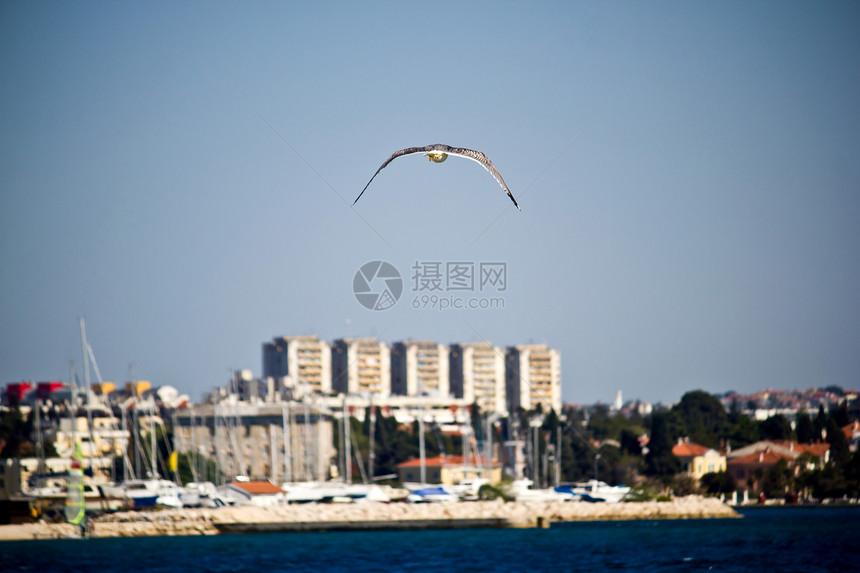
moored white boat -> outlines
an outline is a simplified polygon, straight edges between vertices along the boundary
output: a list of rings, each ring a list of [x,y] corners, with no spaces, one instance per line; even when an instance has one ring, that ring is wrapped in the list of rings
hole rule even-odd
[[[337,482],[299,482],[297,483],[283,483],[280,487],[287,492],[285,500],[289,503],[324,503],[333,502],[340,503],[363,502],[390,502],[389,488],[371,484],[348,484]]]
[[[562,502],[576,501],[579,496],[567,491],[558,491],[559,488],[553,489],[532,489],[533,481],[527,478],[514,481],[511,486],[511,492],[517,501]]]
[[[410,491],[407,500],[411,503],[445,503],[458,501],[458,496],[450,491],[447,490],[445,486],[436,485],[428,486],[429,485],[418,486],[418,484],[405,484]]]
[[[181,498],[182,490],[174,483],[168,480],[160,479],[147,479],[145,480],[128,480],[121,484],[126,498],[130,499],[135,507],[148,507],[157,506],[175,508],[184,507]]]
[[[211,482],[190,482],[182,488],[181,496],[181,500],[184,507],[197,507],[212,508],[221,507],[228,504],[219,493],[215,485]]]
[[[631,488],[623,485],[611,486],[604,482],[592,479],[585,482],[577,483],[571,486],[562,486],[555,489],[568,491],[579,496],[584,501],[596,502],[617,503],[621,501],[630,492]]]

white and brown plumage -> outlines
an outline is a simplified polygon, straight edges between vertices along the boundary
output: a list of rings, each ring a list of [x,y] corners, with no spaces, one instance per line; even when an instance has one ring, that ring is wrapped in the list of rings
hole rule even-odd
[[[358,201],[378,173],[395,159],[402,156],[419,153],[423,153],[431,161],[438,163],[445,161],[449,155],[453,155],[473,160],[480,164],[493,176],[517,208],[521,210],[508,187],[490,159],[484,154],[478,151],[462,148],[453,147],[443,144],[435,144],[422,147],[413,147],[399,150],[394,153],[382,164],[356,199],[353,205]]]

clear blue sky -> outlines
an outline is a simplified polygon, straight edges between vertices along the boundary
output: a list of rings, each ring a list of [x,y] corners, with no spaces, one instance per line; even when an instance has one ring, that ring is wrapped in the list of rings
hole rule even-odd
[[[562,352],[564,401],[611,401],[617,388],[629,399],[672,402],[690,389],[753,391],[767,387],[860,386],[860,4],[856,2],[8,2],[0,3],[0,380],[67,380],[69,359],[81,369],[78,317],[83,316],[104,379],[125,382],[131,362],[139,378],[174,386],[196,398],[227,381],[231,367],[261,372],[261,344],[275,336],[311,333],[321,337],[374,336],[389,342],[410,337],[448,342],[486,340],[501,345],[542,341]],[[437,311],[413,309],[412,266],[417,262],[506,262],[504,309]],[[484,151],[493,160],[524,210],[518,213],[487,172],[471,161],[453,158],[437,166],[418,156],[397,159],[379,175],[353,210],[351,203],[379,165],[396,149],[440,142]],[[403,298],[387,311],[365,310],[351,293],[354,272],[371,259],[390,261],[405,276]]]

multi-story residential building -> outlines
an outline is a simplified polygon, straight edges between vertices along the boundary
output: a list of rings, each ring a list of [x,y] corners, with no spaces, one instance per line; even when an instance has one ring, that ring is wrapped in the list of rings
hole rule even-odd
[[[410,424],[422,418],[425,423],[432,423],[442,427],[449,426],[456,427],[469,425],[469,407],[471,403],[461,399],[447,397],[391,396],[384,397],[365,395],[351,395],[346,397],[346,404],[352,417],[353,416],[363,423],[369,408],[373,406],[378,414],[387,417],[393,417],[401,424]],[[327,396],[318,398],[318,403],[327,407],[336,417],[340,417],[344,404],[343,398],[339,396]]]
[[[331,347],[331,369],[332,383],[331,387],[335,392],[346,393],[369,393],[386,396],[391,394],[391,353],[389,345],[374,338],[350,338],[334,340]]]
[[[321,393],[331,392],[332,387],[332,359],[331,346],[328,342],[320,340],[314,335],[303,335],[301,336],[285,336],[274,338],[271,342],[263,344],[263,378],[272,378],[276,380],[276,389],[299,386],[310,392]]]
[[[256,479],[268,479],[274,482],[323,480],[327,478],[331,463],[336,456],[333,444],[333,418],[328,410],[311,400],[252,404],[230,398],[221,402],[197,405],[176,411],[175,448],[182,452],[191,452],[215,459],[219,469],[230,479],[240,475]]]
[[[512,411],[519,407],[526,409],[533,409],[540,403],[545,410],[551,408],[557,412],[561,410],[561,365],[560,352],[543,344],[509,346],[506,353],[506,385],[508,409]]]
[[[426,396],[461,399],[470,404],[477,402],[482,410],[504,414],[518,407],[532,409],[538,404],[561,411],[561,378],[560,353],[544,344],[517,345],[504,350],[485,343],[457,343],[449,346],[430,341],[405,340],[389,345],[374,338],[345,338],[329,343],[318,340],[316,336],[283,336],[263,345],[263,378],[273,380],[268,386],[251,387],[247,395],[267,401],[300,396],[307,392],[322,394],[340,393],[353,394],[372,394],[376,396]],[[282,388],[298,388],[300,392],[282,393]]]
[[[450,392],[453,397],[462,398],[469,404],[477,402],[481,410],[507,414],[505,378],[505,355],[503,349],[486,343],[460,343],[450,345],[449,352]]]
[[[430,341],[419,341],[410,340],[394,343],[391,348],[391,393],[398,395],[414,396],[423,395],[445,397],[449,397],[449,355],[447,346]]]

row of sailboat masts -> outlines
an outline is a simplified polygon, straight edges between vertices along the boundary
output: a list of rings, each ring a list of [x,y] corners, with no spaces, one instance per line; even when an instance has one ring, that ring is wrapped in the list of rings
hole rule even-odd
[[[93,392],[90,375],[91,364],[99,384],[103,382],[94,353],[87,339],[85,321],[83,317],[79,317],[84,380],[84,407],[86,412],[87,430],[89,440],[88,453],[90,472],[95,476],[95,457],[98,446],[95,436],[92,396]],[[77,396],[78,390],[74,362],[70,361],[70,439],[73,449],[77,438]],[[134,429],[135,443],[135,468],[139,474],[141,466],[140,459],[139,429],[136,400],[134,413],[135,421]],[[113,422],[110,427],[112,431],[111,444],[110,469],[112,481],[116,481],[114,458],[116,449],[116,427]],[[129,463],[127,457],[127,442],[123,450],[123,479],[129,479]],[[155,459],[156,449],[152,447],[153,459],[150,468],[155,473],[156,464]],[[120,429],[125,434],[125,412],[122,408],[122,423]],[[136,390],[133,366],[130,366],[131,381]],[[153,442],[155,437],[155,424],[151,423],[151,431]]]
[[[319,412],[311,412],[311,404],[305,395],[300,404],[287,400],[281,405],[283,448],[283,464],[276,459],[278,448],[276,443],[275,426],[270,424],[268,429],[269,451],[273,461],[269,466],[269,479],[279,482],[279,470],[283,471],[283,481],[291,482],[303,479],[307,481],[316,481],[322,479],[319,465],[316,461],[319,454]],[[244,412],[231,387],[225,400],[213,404],[211,433],[208,440],[209,448],[215,452],[214,460],[219,481],[230,480],[240,477],[248,477],[243,442]],[[194,448],[206,447],[196,433],[197,417],[192,414],[189,424],[192,432],[192,443]],[[293,451],[297,445],[303,452],[301,467],[297,467]],[[301,417],[301,432],[295,432],[296,418]],[[294,417],[294,408],[301,408],[301,414]],[[227,447],[218,447],[221,440]]]
[[[542,453],[540,435],[544,421],[543,416],[534,416],[529,422],[530,439],[520,440],[518,435],[520,430],[514,429],[515,440],[509,443],[515,447],[525,446],[526,457],[531,470],[531,477],[535,488],[540,488],[552,481],[557,488],[561,482],[562,448],[562,423],[557,424],[555,437],[547,433],[545,440],[545,446]],[[595,475],[597,466],[597,460],[600,456],[596,452],[595,465]],[[552,472],[549,470],[552,463]],[[552,473],[552,479],[550,479],[550,473]]]

